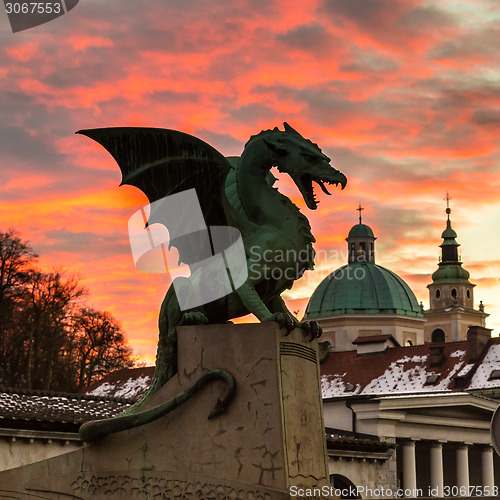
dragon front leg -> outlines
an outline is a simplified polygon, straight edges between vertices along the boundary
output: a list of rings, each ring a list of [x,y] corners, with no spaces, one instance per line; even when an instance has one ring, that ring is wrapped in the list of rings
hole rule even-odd
[[[277,321],[281,328],[286,328],[288,334],[296,327],[296,321],[288,310],[284,311],[271,312],[264,302],[261,299],[254,287],[247,282],[236,290],[241,301],[248,311],[254,314],[261,322],[270,321]]]

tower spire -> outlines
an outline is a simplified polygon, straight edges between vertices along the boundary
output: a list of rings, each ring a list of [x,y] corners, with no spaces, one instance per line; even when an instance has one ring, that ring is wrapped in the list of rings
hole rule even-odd
[[[450,219],[450,217],[451,209],[449,205],[449,203],[452,198],[449,194],[448,190],[445,197],[446,198],[442,198],[446,201],[447,205],[446,211],[448,218],[448,222]]]
[[[362,222],[362,213],[361,213],[364,209],[361,205],[360,203],[357,209],[359,212],[359,224],[363,223]]]

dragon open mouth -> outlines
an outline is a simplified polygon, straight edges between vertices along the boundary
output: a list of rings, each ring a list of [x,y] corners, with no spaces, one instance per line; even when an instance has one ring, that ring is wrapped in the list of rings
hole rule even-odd
[[[307,206],[312,210],[316,209],[319,203],[314,192],[313,182],[319,185],[322,191],[327,195],[331,195],[325,184],[338,186],[340,184],[343,190],[346,184],[346,178],[342,173],[338,172],[329,178],[331,179],[320,178],[310,174],[309,173],[301,176],[297,184],[302,194]]]

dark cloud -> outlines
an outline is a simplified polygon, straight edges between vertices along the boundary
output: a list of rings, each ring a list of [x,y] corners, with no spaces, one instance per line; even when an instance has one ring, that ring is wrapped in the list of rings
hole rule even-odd
[[[223,154],[225,156],[239,156],[243,150],[244,146],[244,142],[226,133],[217,133],[213,131],[204,129],[199,129],[196,133],[197,137],[199,137]]]
[[[125,65],[119,63],[120,57],[116,57],[119,50],[114,47],[89,47],[84,53],[69,58],[68,62],[64,64],[64,70],[53,65],[41,79],[42,82],[56,89],[74,88],[83,86],[89,87],[98,82],[118,80],[126,77],[128,71]]]
[[[9,177],[19,175],[19,171],[9,169],[12,164],[23,165],[24,172],[30,171],[35,172],[50,168],[52,174],[62,170],[66,162],[65,155],[58,154],[56,150],[51,146],[49,139],[43,136],[43,130],[35,135],[30,134],[25,128],[0,124],[0,150],[4,159],[0,169],[4,171]]]
[[[41,254],[49,253],[54,251],[61,252],[66,252],[72,254],[79,253],[84,254],[89,261],[116,257],[126,255],[130,255],[130,248],[127,240],[123,238],[123,234],[118,232],[111,226],[107,234],[88,232],[90,231],[75,231],[65,228],[57,229],[53,229],[45,231],[46,242],[37,244],[37,251]]]
[[[358,52],[355,62],[339,65],[339,69],[343,72],[357,72],[365,75],[372,73],[392,71],[396,70],[400,66],[397,62],[393,60],[369,54],[363,53],[360,51],[352,51],[354,52]]]
[[[337,41],[334,37],[327,33],[323,26],[317,23],[313,23],[308,25],[302,25],[294,28],[282,34],[278,34],[276,37],[277,40],[285,44],[291,48],[298,49],[305,51],[314,51],[315,53],[327,50],[328,46]]]
[[[391,2],[394,9],[394,3],[386,0],[326,0],[322,8],[329,13],[334,21],[341,23],[343,18],[351,20],[362,26],[370,28],[374,25],[383,20],[385,12],[391,7]]]
[[[500,39],[500,27],[496,25],[494,26],[487,26],[480,30],[469,32],[434,47],[428,55],[429,59],[439,60],[444,59],[464,60],[475,60],[478,65],[485,64],[490,65],[494,61],[499,62],[500,58],[500,46],[492,41]],[[481,61],[485,56],[488,61]]]
[[[474,112],[472,117],[472,121],[480,125],[496,125],[500,124],[500,110],[478,110]]]
[[[397,24],[400,28],[414,32],[428,32],[428,33],[445,28],[456,26],[459,20],[457,16],[448,11],[441,10],[438,5],[428,5],[417,7],[408,12],[406,12],[398,19]]]
[[[242,106],[229,112],[230,116],[235,120],[242,123],[250,122],[257,123],[264,121],[265,122],[272,123],[276,118],[276,111],[270,107],[257,103],[253,103],[246,105]]]

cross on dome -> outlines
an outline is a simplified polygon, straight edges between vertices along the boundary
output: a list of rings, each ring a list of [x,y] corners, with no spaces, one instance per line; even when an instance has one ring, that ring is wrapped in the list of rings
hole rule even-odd
[[[452,198],[447,191],[445,198],[442,198],[446,201],[447,205],[446,212],[448,216],[448,220],[451,212],[451,207],[450,209],[449,203]]]
[[[362,221],[362,215],[361,213],[363,209],[364,211],[364,209],[361,205],[360,203],[357,209],[359,212],[359,222],[361,225]]]

